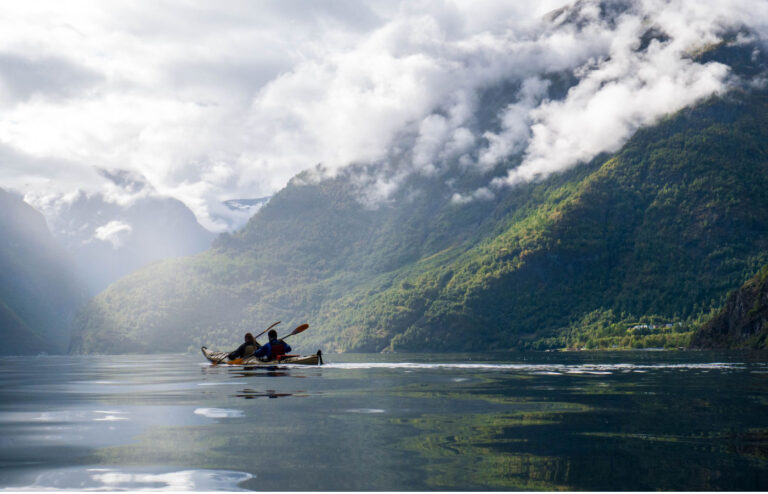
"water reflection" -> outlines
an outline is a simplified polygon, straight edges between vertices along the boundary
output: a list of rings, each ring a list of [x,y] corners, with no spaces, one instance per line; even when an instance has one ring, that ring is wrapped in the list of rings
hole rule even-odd
[[[401,446],[429,459],[429,486],[447,490],[461,482],[469,488],[531,489],[638,490],[734,490],[764,488],[768,479],[768,438],[764,405],[756,407],[741,392],[766,397],[765,382],[748,382],[736,371],[748,369],[744,365],[644,366],[641,377],[618,373],[577,372],[562,383],[564,372],[541,374],[536,379],[511,381],[501,376],[490,376],[484,385],[443,387],[431,386],[427,392],[415,385],[400,392],[405,396],[449,397],[453,400],[487,401],[489,411],[458,416],[441,413],[397,420],[421,431],[401,441]],[[734,434],[732,428],[749,428],[746,432]]]
[[[274,390],[267,390],[263,392],[247,388],[242,390],[237,394],[235,396],[240,398],[251,399],[263,397],[274,399],[282,397],[288,397],[292,396],[303,397],[309,396],[305,393],[303,393],[294,395],[294,393],[280,393]]]
[[[141,469],[87,467],[54,470],[40,475],[30,486],[13,487],[13,491],[66,490],[87,491],[198,491],[242,491],[239,485],[253,478],[250,473],[222,470],[176,470],[158,467]]]
[[[284,371],[266,370],[262,369],[256,370],[249,370],[247,367],[242,370],[233,370],[229,372],[230,376],[235,377],[290,377],[303,378],[303,375],[295,375],[289,372]]]
[[[240,418],[244,416],[244,412],[241,410],[232,409],[212,408],[196,408],[193,413],[197,415],[203,416],[209,418],[219,419],[224,418]]]
[[[511,490],[515,489],[626,490],[756,490],[768,486],[768,376],[764,356],[753,360],[740,354],[660,353],[654,355],[626,352],[613,354],[525,354],[478,361],[476,356],[346,355],[323,367],[274,369],[210,366],[183,354],[156,360],[134,356],[70,358],[42,362],[33,367],[0,360],[0,486],[33,486],[40,490],[51,488],[112,489],[166,488],[292,490]],[[222,484],[204,484],[214,478],[222,479]]]

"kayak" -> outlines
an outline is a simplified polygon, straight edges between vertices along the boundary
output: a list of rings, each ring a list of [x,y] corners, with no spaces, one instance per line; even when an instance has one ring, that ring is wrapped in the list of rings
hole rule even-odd
[[[263,361],[256,357],[250,357],[242,359],[237,359],[233,361],[228,361],[228,356],[229,352],[218,352],[209,350],[207,347],[203,346],[201,350],[204,356],[211,362],[215,364],[228,364],[233,365],[256,366],[273,367],[278,364],[283,365],[322,365],[322,352],[318,350],[317,354],[309,355],[286,355],[276,360],[267,361]]]

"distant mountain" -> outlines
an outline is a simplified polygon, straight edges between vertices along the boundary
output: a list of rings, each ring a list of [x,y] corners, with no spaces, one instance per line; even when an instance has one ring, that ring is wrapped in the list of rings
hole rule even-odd
[[[78,270],[86,282],[90,294],[96,294],[121,277],[157,260],[194,254],[209,248],[215,235],[199,225],[193,213],[178,200],[150,195],[136,199],[127,205],[109,202],[100,194],[87,195],[81,192],[72,200],[60,203],[46,211],[48,221],[56,238],[61,242],[74,259]],[[128,186],[138,187],[133,181]],[[126,185],[123,178],[120,185]]]
[[[0,189],[0,291],[0,333],[2,337],[1,354],[65,353],[68,347],[72,317],[80,304],[85,301],[85,290],[76,277],[72,261],[51,235],[41,214],[23,201],[20,197]]]
[[[751,348],[768,349],[768,264],[736,291],[730,294],[722,308],[694,334],[690,345],[696,348]]]
[[[263,327],[282,318],[285,330],[306,321],[312,328],[301,335],[301,348],[323,348],[347,351],[471,351],[578,346],[678,346],[687,344],[693,321],[724,303],[726,295],[768,261],[768,89],[759,85],[745,85],[681,111],[637,132],[620,150],[556,176],[499,190],[494,196],[468,202],[456,200],[456,190],[473,190],[520,163],[510,159],[481,177],[465,173],[459,162],[442,176],[412,175],[384,205],[361,207],[360,177],[365,177],[366,165],[351,166],[332,178],[314,181],[309,172],[295,178],[237,232],[219,236],[212,249],[190,258],[161,262],[123,278],[92,300],[78,319],[73,352],[171,351],[201,346],[233,345],[244,331]],[[766,72],[766,60],[754,46],[720,44],[696,56],[731,64],[735,75]],[[501,88],[484,95],[483,104],[501,108],[514,100],[514,88]],[[550,86],[553,98],[568,91],[569,78],[552,76],[563,84]],[[479,113],[495,113],[485,105]]]

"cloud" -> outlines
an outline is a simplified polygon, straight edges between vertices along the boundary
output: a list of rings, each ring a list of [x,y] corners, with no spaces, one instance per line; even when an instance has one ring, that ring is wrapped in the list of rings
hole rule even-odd
[[[714,63],[701,64],[693,61],[688,55],[693,50],[718,41],[719,24],[684,26],[680,23],[677,9],[683,6],[674,4],[670,9],[658,4],[659,9],[652,18],[629,15],[621,17],[613,31],[615,37],[605,57],[577,69],[580,80],[561,101],[544,101],[528,108],[531,135],[522,164],[509,172],[507,178],[495,180],[494,185],[515,183],[549,175],[588,160],[602,152],[615,151],[641,126],[651,124],[663,116],[727,89],[729,70],[725,65]],[[652,41],[646,50],[639,50],[638,46],[651,21],[669,35],[668,42]]]
[[[6,99],[18,101],[24,101],[36,95],[44,95],[50,98],[64,98],[81,92],[97,84],[101,80],[97,73],[61,58],[51,57],[39,57],[32,58],[14,54],[0,53],[0,101]]]
[[[93,239],[111,243],[113,249],[119,249],[123,244],[126,238],[133,230],[129,224],[117,220],[113,220],[104,225],[96,227]]]
[[[486,131],[482,137],[488,142],[487,146],[480,150],[477,162],[480,168],[487,170],[503,159],[522,150],[531,137],[532,109],[547,96],[548,83],[536,76],[523,81],[519,94],[518,101],[507,106],[501,116],[501,131],[497,133]]]
[[[742,0],[702,3],[691,0],[581,1],[571,5],[565,0],[519,2],[426,0],[396,3],[387,1],[243,2],[163,1],[148,6],[131,2],[11,2],[0,5],[0,184],[39,197],[70,196],[77,188],[103,193],[119,202],[148,191],[182,200],[208,229],[221,230],[241,221],[222,200],[271,196],[298,173],[323,163],[317,177],[332,176],[356,164],[367,175],[355,178],[366,205],[388,200],[413,173],[436,177],[453,167],[481,175],[500,165],[514,170],[478,191],[457,189],[456,201],[488,198],[494,188],[542,176],[579,164],[600,152],[617,149],[637,128],[728,87],[732,79],[726,66],[694,62],[689,54],[720,39],[725,29],[747,26],[765,41],[768,23],[767,3]],[[143,178],[147,187],[134,190],[107,177],[124,170]]]
[[[492,200],[495,198],[495,194],[490,190],[486,187],[481,187],[468,194],[454,193],[450,201],[456,204],[465,204],[473,201],[480,200]]]

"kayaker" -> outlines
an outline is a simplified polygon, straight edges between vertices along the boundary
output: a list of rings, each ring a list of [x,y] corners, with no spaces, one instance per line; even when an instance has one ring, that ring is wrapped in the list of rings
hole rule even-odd
[[[249,332],[244,335],[244,343],[239,346],[236,350],[228,354],[229,361],[238,358],[242,358],[250,356],[252,353],[260,348],[260,346],[255,340],[252,334]]]
[[[277,332],[271,329],[268,333],[269,342],[254,352],[254,356],[260,358],[260,359],[269,361],[277,359],[279,355],[284,355],[292,350],[288,344],[281,340],[277,340]]]

